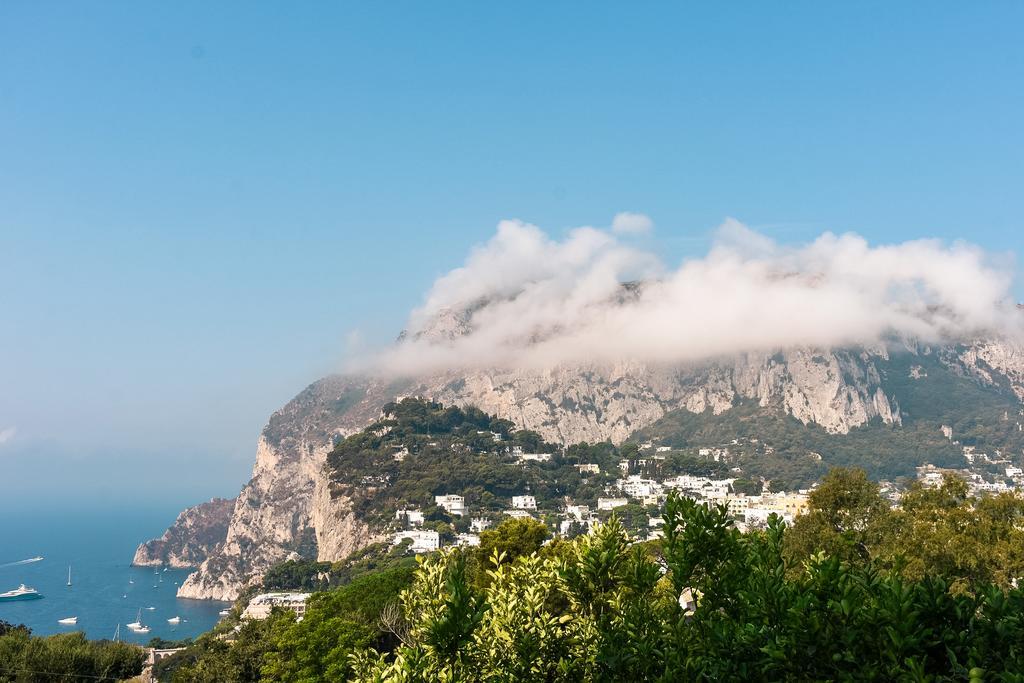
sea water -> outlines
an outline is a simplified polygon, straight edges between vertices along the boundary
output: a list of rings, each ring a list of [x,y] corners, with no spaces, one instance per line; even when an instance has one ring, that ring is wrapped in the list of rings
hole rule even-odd
[[[218,612],[229,605],[224,602],[178,599],[175,592],[190,571],[170,569],[166,571],[130,566],[138,543],[161,535],[174,519],[178,509],[96,508],[83,510],[71,507],[61,510],[0,509],[0,592],[11,590],[23,583],[43,593],[43,599],[0,603],[0,620],[28,626],[37,635],[82,631],[91,639],[111,639],[119,623],[121,640],[143,644],[155,637],[171,640],[192,638],[211,628],[219,619]],[[124,626],[135,620],[140,607],[143,623],[152,629],[149,634],[135,634]],[[61,626],[57,620],[77,615],[77,625]],[[43,561],[13,565],[7,564],[42,555]],[[178,616],[183,620],[179,625],[167,624],[167,619]],[[68,565],[72,567],[72,586],[67,586]]]

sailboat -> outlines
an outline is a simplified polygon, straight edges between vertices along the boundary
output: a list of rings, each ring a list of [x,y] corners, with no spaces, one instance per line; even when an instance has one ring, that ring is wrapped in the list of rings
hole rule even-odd
[[[142,608],[139,608],[136,620],[126,625],[129,629],[134,631],[143,627],[144,626],[141,621],[141,614]]]
[[[118,642],[119,641],[120,633],[120,624],[118,623],[116,627],[115,632],[113,636],[113,640],[114,642]]]
[[[69,563],[68,573],[67,586],[72,586],[72,584],[71,565]]]

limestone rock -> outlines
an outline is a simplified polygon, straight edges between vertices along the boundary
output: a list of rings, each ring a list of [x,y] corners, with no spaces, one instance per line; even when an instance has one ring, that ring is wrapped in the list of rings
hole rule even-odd
[[[180,513],[174,522],[160,538],[151,540],[139,545],[132,562],[136,566],[157,566],[164,565],[177,568],[196,568],[225,539],[235,500],[215,498],[207,502],[189,508]]]

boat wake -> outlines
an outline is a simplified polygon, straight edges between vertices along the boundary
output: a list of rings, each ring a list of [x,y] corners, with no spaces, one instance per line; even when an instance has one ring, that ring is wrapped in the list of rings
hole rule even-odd
[[[3,568],[16,566],[29,564],[41,561],[44,559],[41,555],[36,557],[30,558],[22,560],[0,564],[0,568]]]

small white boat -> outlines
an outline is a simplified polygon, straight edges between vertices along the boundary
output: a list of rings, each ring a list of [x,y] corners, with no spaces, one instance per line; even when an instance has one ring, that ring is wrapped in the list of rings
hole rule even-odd
[[[135,629],[134,630],[133,628],[134,632],[141,634],[145,634],[149,633],[151,629],[147,626],[144,625],[140,627]]]
[[[134,580],[133,579],[129,579],[129,584],[134,584]]]
[[[155,606],[149,606],[145,608],[148,611],[153,611],[156,609]]]
[[[230,614],[230,610],[226,609],[225,610],[221,610],[219,613],[220,616],[227,616]]]
[[[123,600],[125,598],[127,598],[127,594],[123,594],[122,596]]]
[[[77,616],[69,617],[57,620],[60,625],[77,625]]]
[[[174,625],[180,624],[182,620],[179,616],[174,616],[176,617],[169,618],[167,619],[167,623]]]

